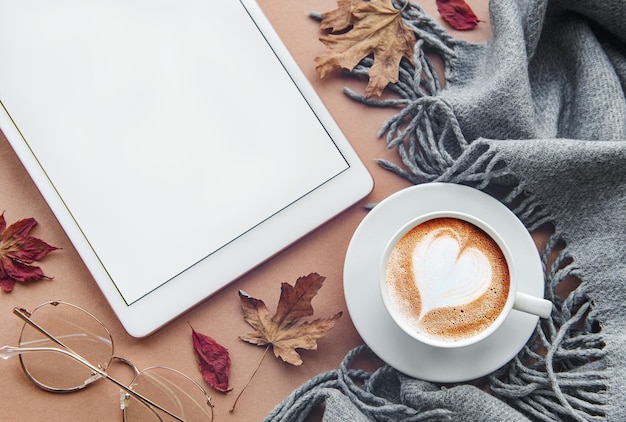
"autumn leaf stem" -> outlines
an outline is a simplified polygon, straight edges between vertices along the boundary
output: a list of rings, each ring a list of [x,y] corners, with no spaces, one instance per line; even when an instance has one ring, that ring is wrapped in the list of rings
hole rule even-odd
[[[233,413],[235,409],[235,407],[240,397],[241,397],[243,393],[251,382],[255,375],[258,371],[266,356],[270,348],[271,344],[268,344],[265,348],[265,350],[260,360],[249,379],[237,396],[231,408],[230,410],[229,408],[229,413]]]

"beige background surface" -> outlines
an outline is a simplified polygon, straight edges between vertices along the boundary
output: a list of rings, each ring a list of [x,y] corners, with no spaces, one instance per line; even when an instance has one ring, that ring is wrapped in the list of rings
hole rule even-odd
[[[41,261],[42,268],[53,280],[17,286],[11,294],[0,292],[0,346],[17,342],[21,321],[10,312],[16,306],[31,308],[47,300],[59,299],[80,305],[100,317],[113,333],[117,353],[131,360],[140,368],[155,365],[171,366],[202,382],[192,350],[189,322],[199,331],[209,335],[229,349],[233,361],[230,381],[233,391],[227,394],[218,393],[206,386],[215,403],[215,421],[258,421],[295,388],[317,374],[337,367],[347,351],[362,343],[348,315],[343,297],[342,280],[343,261],[350,238],[365,214],[364,203],[380,201],[392,193],[407,186],[407,182],[379,168],[374,160],[379,157],[397,161],[396,151],[387,151],[383,140],[377,139],[376,134],[383,123],[395,111],[370,108],[353,102],[343,95],[342,86],[349,86],[358,92],[364,92],[365,82],[342,77],[338,72],[319,81],[313,59],[325,49],[319,40],[319,24],[307,17],[309,10],[326,11],[336,8],[333,0],[260,0],[260,4],[371,172],[376,182],[373,192],[361,202],[305,237],[274,258],[148,338],[136,339],[125,333],[84,265],[4,137],[0,134],[0,208],[9,224],[23,218],[34,217],[39,223],[32,234],[62,249],[51,254]],[[250,376],[262,355],[264,349],[241,342],[237,337],[250,331],[250,327],[243,321],[237,292],[240,288],[263,301],[274,311],[279,295],[280,283],[286,281],[293,284],[298,277],[315,271],[327,277],[326,283],[313,302],[316,316],[328,316],[342,310],[345,314],[330,333],[319,341],[319,350],[302,353],[304,365],[293,367],[269,355],[239,402],[235,413],[229,415],[228,410]],[[121,420],[117,387],[101,380],[80,393],[57,395],[39,390],[23,375],[17,359],[0,362],[1,420],[73,420],[112,421]],[[482,22],[475,30],[454,35],[474,41],[489,39],[487,1],[470,2]],[[112,374],[127,382],[131,379],[124,368],[112,367]],[[434,0],[421,0],[422,4],[434,17],[438,17]],[[238,36],[234,27],[233,32],[224,36]]]

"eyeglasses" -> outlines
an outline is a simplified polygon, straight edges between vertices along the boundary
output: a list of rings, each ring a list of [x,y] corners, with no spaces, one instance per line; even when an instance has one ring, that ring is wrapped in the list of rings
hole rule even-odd
[[[5,360],[18,355],[24,372],[33,383],[46,391],[64,393],[79,391],[100,379],[108,379],[120,388],[120,403],[124,421],[205,421],[213,419],[213,405],[205,390],[195,381],[175,369],[157,366],[139,371],[130,361],[115,355],[113,341],[109,331],[99,319],[80,307],[59,301],[50,301],[38,306],[32,312],[22,308],[14,308],[13,313],[25,321],[19,340],[19,347],[5,346],[0,348],[0,357]],[[106,371],[114,361],[129,365],[135,373],[134,379],[128,386],[107,374]]]

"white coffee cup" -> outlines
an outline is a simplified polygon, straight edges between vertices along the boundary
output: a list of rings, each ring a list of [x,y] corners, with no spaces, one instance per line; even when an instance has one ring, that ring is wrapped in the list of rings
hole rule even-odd
[[[552,310],[552,303],[547,300],[518,291],[518,285],[525,281],[520,279],[520,269],[516,268],[506,241],[487,223],[475,217],[464,213],[448,211],[440,211],[419,216],[407,223],[395,233],[386,246],[380,264],[379,283],[382,300],[387,311],[393,320],[406,334],[427,345],[444,348],[463,347],[479,342],[497,330],[513,310],[524,312],[547,318]],[[393,263],[388,277],[388,265],[391,255]],[[508,270],[508,289],[505,275]]]

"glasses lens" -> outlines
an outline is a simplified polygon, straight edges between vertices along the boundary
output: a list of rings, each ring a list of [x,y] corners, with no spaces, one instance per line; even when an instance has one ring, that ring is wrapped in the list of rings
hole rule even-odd
[[[92,364],[103,370],[108,366],[113,355],[113,343],[109,332],[95,317],[80,308],[70,304],[59,302],[50,302],[37,307],[31,314],[31,320],[40,326],[65,346]],[[24,370],[31,380],[44,389],[59,392],[68,392],[83,388],[95,379],[90,369],[68,356],[57,352],[43,351],[34,353],[23,353],[20,357]],[[23,327],[20,339],[20,347],[47,347],[59,349],[63,347],[27,323]]]
[[[154,367],[142,371],[131,384],[132,389],[141,395],[170,412],[180,419],[189,422],[212,420],[212,409],[207,394],[199,385],[183,374],[170,368]],[[134,398],[130,398],[124,410],[125,421],[130,422],[149,420],[155,420],[172,421],[176,419],[161,411],[148,407]]]

